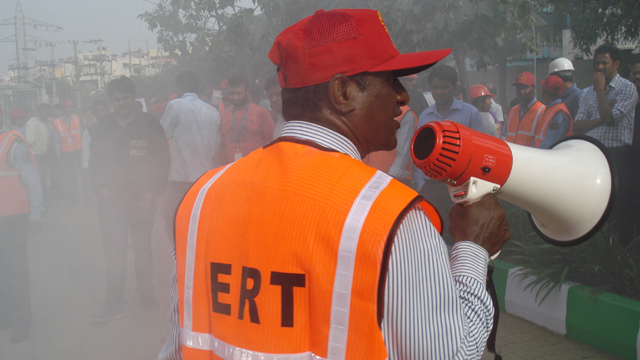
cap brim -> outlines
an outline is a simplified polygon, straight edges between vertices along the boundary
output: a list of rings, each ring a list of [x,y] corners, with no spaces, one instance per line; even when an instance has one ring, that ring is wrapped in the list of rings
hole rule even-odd
[[[367,72],[377,72],[392,71],[396,77],[400,77],[418,73],[427,69],[435,64],[439,61],[447,56],[451,53],[452,49],[441,49],[439,50],[427,51],[403,54],[397,56],[388,61],[376,66]]]

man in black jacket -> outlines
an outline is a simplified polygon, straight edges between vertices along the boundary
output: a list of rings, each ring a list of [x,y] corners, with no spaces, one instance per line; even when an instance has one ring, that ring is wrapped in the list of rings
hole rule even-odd
[[[158,306],[153,293],[152,270],[151,236],[155,214],[156,199],[163,192],[169,172],[170,160],[167,141],[162,126],[153,116],[134,110],[135,88],[132,80],[124,76],[111,82],[108,87],[108,92],[114,111],[97,124],[91,145],[91,155],[89,166],[93,186],[98,195],[101,216],[104,226],[103,246],[107,256],[107,278],[105,307],[91,319],[98,322],[108,321],[122,316],[124,303],[123,295],[126,282],[126,256],[127,244],[130,236],[135,258],[136,288],[145,308],[152,309]]]

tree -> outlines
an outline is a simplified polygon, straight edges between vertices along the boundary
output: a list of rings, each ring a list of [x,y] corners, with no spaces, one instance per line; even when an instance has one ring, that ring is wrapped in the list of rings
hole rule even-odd
[[[557,30],[568,28],[572,30],[572,40],[576,47],[587,54],[591,54],[591,48],[601,39],[606,42],[615,43],[625,41],[635,44],[640,44],[640,5],[637,0],[621,0],[617,1],[603,0],[581,0],[577,1],[567,0],[538,0],[536,5],[543,10],[547,10],[556,17],[552,24]]]
[[[165,50],[171,52],[182,62],[197,58],[200,63],[206,62],[211,70],[226,72],[231,68],[256,75],[272,66],[266,56],[275,37],[286,27],[319,9],[348,8],[370,8],[380,10],[398,49],[402,52],[410,52],[446,48],[451,48],[459,71],[461,84],[467,91],[465,96],[468,100],[467,57],[471,53],[479,60],[475,62],[481,70],[502,60],[506,70],[506,57],[513,52],[523,53],[532,48],[533,44],[527,32],[533,22],[533,10],[528,0],[339,0],[252,0],[256,9],[239,9],[233,0],[216,1],[211,0],[164,0],[152,11],[141,15],[152,30],[158,30],[158,40]]]

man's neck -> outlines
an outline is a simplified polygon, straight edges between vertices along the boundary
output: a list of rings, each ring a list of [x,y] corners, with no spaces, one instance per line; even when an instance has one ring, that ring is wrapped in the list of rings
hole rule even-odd
[[[572,87],[573,86],[573,82],[565,82],[563,83],[564,85],[564,89],[565,91]]]
[[[122,115],[116,114],[116,122],[122,127],[126,126],[129,123],[134,119],[135,115],[135,111],[133,111],[128,114]]]
[[[528,107],[528,106],[534,99],[534,97],[530,97],[532,98],[525,99],[521,99],[521,106],[524,107]]]
[[[233,105],[235,111],[237,111],[245,108],[249,103],[248,101],[246,102],[241,105],[237,106]]]
[[[440,103],[436,102],[437,111],[443,116],[450,110],[455,99],[452,98],[450,101],[444,103]]]
[[[612,78],[608,80],[605,79],[606,83],[605,81],[605,88],[609,85],[612,80],[616,77],[617,73],[617,72],[614,74],[613,74]]]

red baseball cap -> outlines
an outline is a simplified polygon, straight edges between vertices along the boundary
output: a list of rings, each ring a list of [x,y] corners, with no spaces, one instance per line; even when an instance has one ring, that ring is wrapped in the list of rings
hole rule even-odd
[[[74,105],[69,99],[65,99],[61,101],[60,101],[59,105],[62,107],[70,107]]]
[[[22,112],[24,111],[20,108],[15,108],[10,112],[9,116],[11,119],[15,119],[16,118],[30,116],[30,114],[28,113]]]
[[[269,59],[278,67],[279,82],[282,88],[299,88],[328,82],[336,73],[348,76],[364,72],[374,72],[393,71],[398,78],[425,70],[449,54],[452,49],[446,49],[402,54],[397,50],[390,37],[386,26],[379,11],[367,9],[336,9],[328,11],[320,10],[287,28],[277,36],[268,55]]]
[[[540,82],[541,85],[545,91],[558,95],[562,95],[564,91],[564,84],[562,80],[559,76],[554,75],[550,75],[544,80]]]
[[[520,84],[527,85],[535,85],[535,78],[533,74],[530,72],[526,71],[521,73],[516,76],[516,80],[512,85]]]

